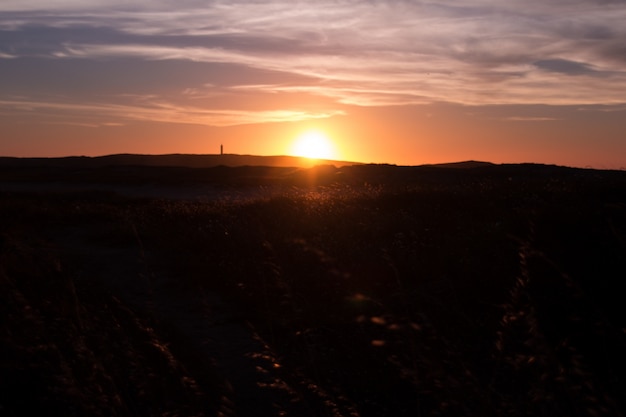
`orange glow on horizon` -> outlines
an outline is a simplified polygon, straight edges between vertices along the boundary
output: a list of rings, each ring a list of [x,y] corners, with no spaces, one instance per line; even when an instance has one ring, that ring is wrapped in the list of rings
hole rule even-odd
[[[553,110],[559,118],[549,122],[515,121],[478,114],[465,114],[466,107],[442,106],[420,106],[406,109],[364,108],[354,109],[345,115],[312,121],[249,124],[222,127],[188,124],[148,122],[101,126],[52,123],[45,124],[45,128],[18,118],[5,121],[3,135],[14,140],[0,141],[0,156],[43,157],[84,156],[97,156],[120,153],[153,154],[185,153],[196,154],[218,154],[222,143],[226,154],[270,156],[275,155],[294,155],[294,143],[305,132],[316,130],[324,133],[331,143],[333,152],[331,160],[365,163],[385,163],[401,165],[415,165],[477,160],[498,163],[515,163],[530,162],[607,169],[624,169],[625,144],[618,136],[624,120],[620,111],[586,115],[578,113],[575,121],[568,117],[570,109]],[[596,146],[590,148],[587,142],[593,127]]]

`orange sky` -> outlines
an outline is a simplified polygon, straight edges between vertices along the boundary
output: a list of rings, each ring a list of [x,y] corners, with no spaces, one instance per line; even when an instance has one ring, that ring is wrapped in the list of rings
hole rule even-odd
[[[288,2],[218,1],[205,5],[192,0],[140,2],[81,0],[3,0],[0,7],[0,155],[21,156],[102,155],[116,153],[218,153],[222,143],[227,153],[270,155],[289,153],[299,134],[313,128],[327,133],[337,149],[336,159],[412,165],[473,159],[495,162],[532,162],[617,169],[626,167],[626,58],[622,50],[626,40],[626,5],[622,2],[579,0],[564,2],[527,1],[521,6],[486,0],[423,2]]]

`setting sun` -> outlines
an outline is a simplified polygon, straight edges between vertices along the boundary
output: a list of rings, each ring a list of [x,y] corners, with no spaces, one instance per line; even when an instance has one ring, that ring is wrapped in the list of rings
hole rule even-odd
[[[313,159],[332,159],[336,158],[335,151],[333,144],[325,133],[317,130],[308,130],[298,136],[292,146],[291,153],[296,156],[300,156]]]

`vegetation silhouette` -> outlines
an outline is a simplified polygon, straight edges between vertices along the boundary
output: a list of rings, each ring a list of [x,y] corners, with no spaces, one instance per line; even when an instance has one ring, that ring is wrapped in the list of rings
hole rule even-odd
[[[588,170],[532,164],[498,165],[475,162],[437,166],[407,167],[376,165],[297,167],[209,167],[114,165],[103,166],[25,165],[0,163],[0,293],[1,317],[0,407],[3,415],[166,415],[413,416],[417,415],[624,416],[626,325],[620,282],[626,274],[626,172]],[[118,191],[128,184],[162,187],[164,191],[158,198],[135,197]],[[166,192],[187,187],[217,190],[208,196],[172,198]]]

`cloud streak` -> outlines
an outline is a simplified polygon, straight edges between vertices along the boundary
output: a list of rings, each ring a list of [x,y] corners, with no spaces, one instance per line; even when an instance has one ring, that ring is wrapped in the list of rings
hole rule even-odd
[[[156,97],[149,96],[145,97],[131,97],[130,103],[116,104],[110,102],[98,103],[65,103],[58,100],[41,100],[31,101],[27,99],[18,99],[0,100],[0,113],[38,113],[43,112],[53,117],[42,122],[54,121],[59,118],[71,115],[75,118],[79,115],[80,120],[84,120],[100,118],[133,121],[144,121],[222,126],[245,124],[299,121],[297,120],[326,118],[343,113],[339,111],[332,113],[280,110],[258,110],[254,111],[234,110],[209,110],[205,108],[177,105]],[[94,121],[88,126],[113,125],[122,125],[118,122],[106,122],[98,123]],[[75,125],[79,122],[70,122]]]
[[[26,60],[115,62],[150,61],[156,69],[166,61],[229,65],[248,69],[224,84],[210,74],[175,92],[154,91],[162,100],[160,105],[147,109],[130,100],[125,103],[124,113],[135,107],[136,114],[167,121],[220,125],[327,117],[345,112],[348,106],[378,106],[446,102],[467,105],[520,104],[577,105],[619,105],[626,102],[626,26],[626,5],[621,1],[575,0],[549,2],[530,0],[522,5],[483,0],[427,2],[379,1],[292,2],[220,1],[151,2],[111,2],[66,0],[46,1],[6,0],[0,4],[0,29],[5,40],[0,43],[0,60]],[[236,102],[228,99],[245,93],[255,100],[271,95],[275,104],[282,95],[301,94],[324,101],[326,107],[316,112],[290,106],[268,110],[227,107],[205,110],[193,106],[187,90],[211,90],[227,103]],[[108,113],[116,113],[115,103],[105,104]],[[267,73],[275,74],[273,82],[266,83]],[[184,79],[184,71],[170,77]],[[54,102],[39,108],[54,109]]]

